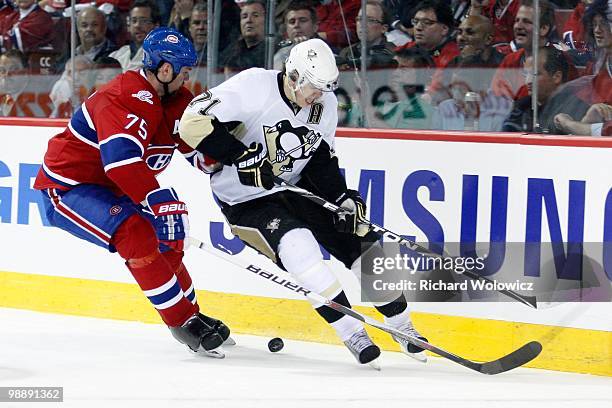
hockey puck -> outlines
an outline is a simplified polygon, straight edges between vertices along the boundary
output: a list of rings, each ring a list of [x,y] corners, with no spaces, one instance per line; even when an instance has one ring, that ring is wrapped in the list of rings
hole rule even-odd
[[[283,349],[284,345],[283,341],[282,339],[277,337],[272,339],[268,342],[268,349],[272,352],[274,353],[279,351]]]

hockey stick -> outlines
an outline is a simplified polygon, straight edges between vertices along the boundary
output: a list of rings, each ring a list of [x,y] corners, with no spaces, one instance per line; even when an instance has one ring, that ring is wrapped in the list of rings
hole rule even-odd
[[[518,349],[499,359],[483,363],[478,363],[464,358],[437,347],[418,338],[402,332],[386,324],[326,298],[316,293],[309,291],[301,286],[253,264],[248,261],[235,256],[228,251],[207,245],[195,238],[189,237],[189,244],[198,248],[250,272],[262,278],[276,283],[280,286],[295,293],[301,293],[312,301],[323,304],[346,315],[350,316],[380,330],[408,341],[415,345],[468,368],[484,374],[493,375],[508,371],[523,365],[537,357],[542,350],[542,345],[536,341],[529,342]]]
[[[444,256],[434,252],[425,247],[407,239],[387,229],[368,220],[368,224],[373,231],[381,234],[383,238],[402,245],[415,252],[429,257],[444,260]],[[339,215],[343,215],[348,211],[304,189],[287,182],[279,177],[275,176],[274,180],[279,186],[283,186],[295,193],[318,204],[326,209]],[[499,292],[537,310],[537,300],[535,296],[530,296],[522,295],[508,289],[498,289]],[[461,273],[454,270],[455,273],[464,275],[474,280],[481,280],[495,284],[493,280],[468,270]]]

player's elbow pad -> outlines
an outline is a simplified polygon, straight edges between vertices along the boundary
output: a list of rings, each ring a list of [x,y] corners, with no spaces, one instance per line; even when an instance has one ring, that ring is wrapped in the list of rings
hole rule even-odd
[[[242,152],[246,149],[245,145],[239,141],[228,131],[226,126],[213,117],[205,115],[185,113],[180,121],[179,130],[181,139],[191,147],[218,161],[228,165],[232,165],[232,158]]]

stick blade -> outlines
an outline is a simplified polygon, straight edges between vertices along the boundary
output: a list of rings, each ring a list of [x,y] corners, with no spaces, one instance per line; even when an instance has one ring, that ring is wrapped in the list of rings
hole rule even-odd
[[[535,359],[542,351],[542,345],[536,341],[531,341],[513,352],[497,360],[481,364],[478,371],[484,374],[493,375],[505,372],[521,366]]]

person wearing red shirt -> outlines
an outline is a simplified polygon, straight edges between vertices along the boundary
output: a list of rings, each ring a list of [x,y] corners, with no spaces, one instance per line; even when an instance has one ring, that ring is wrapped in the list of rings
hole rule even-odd
[[[52,17],[37,5],[36,0],[16,0],[17,8],[0,22],[0,48],[4,51],[10,49],[18,49],[25,54],[51,44],[54,35]]]
[[[511,42],[514,34],[512,28],[521,3],[520,0],[471,0],[470,10],[467,15],[483,15],[489,18],[492,22],[495,28],[493,44],[502,44]]]
[[[508,54],[502,61],[494,76],[492,83],[492,89],[497,96],[504,96],[516,100],[528,96],[528,90],[524,84],[523,69],[526,57],[532,56],[532,39],[533,29],[534,9],[532,0],[523,0],[516,16],[513,27],[514,35],[514,41],[520,48],[515,52]],[[554,26],[554,17],[553,10],[550,4],[544,0],[540,0],[540,23],[539,46],[544,47],[548,42],[548,38],[552,31]]]
[[[444,82],[444,69],[461,54],[458,45],[450,36],[454,25],[454,18],[449,5],[445,2],[437,0],[423,0],[414,8],[414,16],[411,21],[414,28],[414,40],[397,49],[397,51],[413,47],[424,50],[430,55],[437,69],[434,74],[426,94],[428,99],[435,104],[447,98],[449,94],[445,91]]]
[[[337,1],[327,0],[320,0],[321,4],[316,7],[318,24],[318,36],[329,44],[332,48],[341,49],[348,45],[350,40],[351,43],[356,40],[356,24],[355,20],[361,5],[361,0],[343,0],[341,9]]]
[[[118,252],[140,287],[176,339],[195,352],[218,358],[225,357],[220,345],[229,338],[229,329],[221,322],[200,313],[191,277],[182,262],[184,243],[188,233],[187,208],[173,189],[160,187],[156,178],[169,164],[176,148],[197,167],[203,168],[204,157],[178,139],[178,122],[193,96],[183,85],[197,59],[193,44],[177,31],[167,28],[159,28],[150,32],[143,42],[144,55],[143,70],[127,72],[119,75],[85,101],[72,117],[66,129],[51,139],[33,188],[41,190],[47,218],[50,224],[111,252]]]

